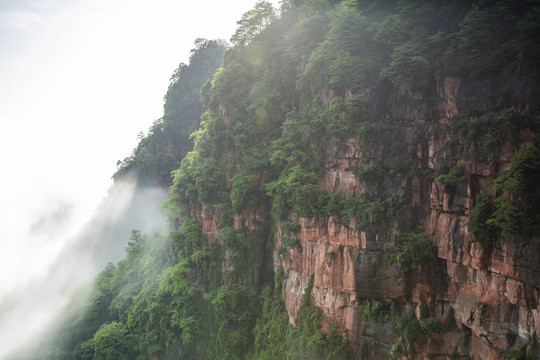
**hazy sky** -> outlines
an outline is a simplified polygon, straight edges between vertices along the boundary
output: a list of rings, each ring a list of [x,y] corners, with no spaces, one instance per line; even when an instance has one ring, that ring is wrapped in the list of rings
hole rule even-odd
[[[152,123],[162,115],[163,100],[171,75],[180,62],[187,62],[196,37],[229,39],[243,13],[254,6],[255,0],[226,1],[216,0],[175,1],[163,0],[144,1],[134,0],[0,0],[0,158],[2,169],[0,186],[0,275],[0,291],[4,277],[1,272],[9,271],[3,257],[8,257],[8,248],[16,247],[14,236],[40,217],[46,211],[54,211],[60,206],[76,204],[85,214],[94,208],[109,186],[118,161],[129,155],[137,142],[137,133],[148,130]]]
[[[116,168],[116,162],[128,156],[137,143],[137,134],[141,131],[147,132],[153,121],[162,115],[163,100],[171,75],[180,62],[187,62],[196,37],[229,39],[236,27],[236,21],[255,4],[256,0],[190,0],[0,0],[0,286],[0,296],[32,273],[39,273],[53,259],[61,244],[45,237],[27,241],[24,235],[32,224],[46,213],[73,214],[79,221],[66,222],[63,230],[67,237],[92,212],[111,184],[111,176]]]

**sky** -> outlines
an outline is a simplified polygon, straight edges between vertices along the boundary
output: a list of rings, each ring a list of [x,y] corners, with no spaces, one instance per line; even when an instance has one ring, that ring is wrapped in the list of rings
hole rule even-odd
[[[181,62],[187,62],[196,37],[229,40],[243,13],[253,8],[257,0],[199,0],[193,1],[153,0],[0,0],[0,303],[5,295],[29,279],[45,272],[69,237],[76,233],[95,210],[112,184],[111,176],[115,172],[117,161],[129,156],[136,145],[140,131],[145,133],[162,114],[164,97],[172,74]],[[50,225],[45,231],[37,234],[30,231],[45,222]]]

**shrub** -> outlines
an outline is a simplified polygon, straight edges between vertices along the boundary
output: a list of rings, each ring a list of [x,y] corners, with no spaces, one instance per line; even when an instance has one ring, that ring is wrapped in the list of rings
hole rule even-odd
[[[452,187],[456,186],[458,183],[462,183],[466,181],[466,173],[462,165],[458,165],[449,170],[448,174],[442,174],[436,177],[435,181],[445,186]]]
[[[515,196],[525,202],[534,203],[540,198],[540,187],[537,182],[540,176],[540,151],[534,144],[527,144],[522,146],[517,150],[512,158],[509,172],[496,179],[495,184],[496,191],[512,190]]]
[[[413,304],[409,310],[406,315],[399,319],[396,323],[394,330],[406,340],[410,344],[414,343],[416,339],[417,335],[421,328],[420,324],[415,314],[416,304]]]
[[[495,189],[497,192],[508,191],[512,193],[512,197],[506,194],[499,195],[495,201],[496,209],[493,215],[486,223],[500,230],[503,237],[512,235],[537,236],[540,232],[540,209],[539,205],[540,199],[540,186],[538,182],[540,175],[540,151],[534,144],[528,144],[520,147],[515,153],[512,159],[509,172],[501,176],[495,180]]]
[[[488,222],[492,214],[492,202],[488,192],[483,191],[479,194],[475,196],[474,203],[474,207],[470,210],[467,224],[470,236],[472,241],[478,241],[484,248],[490,243],[493,236],[494,228]]]
[[[354,218],[364,220],[371,224],[380,224],[391,216],[394,208],[394,198],[390,197],[383,200],[376,192],[362,192],[356,197],[343,200],[343,208],[341,212],[341,218]]]
[[[286,237],[282,237],[281,241],[282,241],[281,245],[278,251],[278,255],[282,257],[285,257],[288,253],[289,249],[296,247],[299,243],[299,240],[295,238]]]
[[[373,162],[368,162],[370,163],[361,164],[356,172],[356,176],[367,184],[372,185],[376,185],[381,183],[384,177],[385,172],[384,169]]]
[[[424,319],[423,319],[420,324],[423,333],[427,335],[428,335],[435,332],[441,332],[442,328],[442,326],[440,322],[437,318],[433,317],[429,317]]]
[[[401,343],[394,343],[392,344],[391,345],[390,351],[390,355],[392,358],[396,358],[403,355],[406,355],[407,353],[406,347]]]
[[[406,235],[406,240],[401,249],[398,253],[396,259],[406,271],[412,271],[416,269],[420,263],[427,261],[434,260],[437,256],[437,248],[430,237],[423,233],[410,233]]]
[[[281,229],[283,234],[286,235],[297,235],[301,229],[301,225],[299,223],[290,221],[285,221],[281,223]]]
[[[504,143],[509,115],[505,114],[501,115],[497,115],[485,114],[479,117],[468,120],[463,114],[456,114],[450,120],[450,127],[458,131],[458,133],[464,137],[467,148],[468,155],[478,161],[485,161],[495,159],[498,157],[501,148]]]
[[[497,228],[501,231],[501,236],[505,237],[507,236],[523,234],[525,232],[523,227],[524,221],[524,213],[520,211],[516,203],[507,196],[505,195],[501,195],[495,199],[496,210],[491,218],[487,222],[488,225]]]
[[[326,110],[327,124],[327,129],[328,133],[340,139],[344,139],[352,133],[353,129],[352,123],[346,109],[345,104],[342,97],[335,97],[329,104]]]
[[[362,316],[374,321],[383,323],[388,322],[392,320],[392,316],[390,314],[391,306],[392,306],[391,302],[387,301],[374,301],[373,303],[365,305],[358,305],[358,311],[362,313]]]
[[[281,245],[278,251],[278,256],[285,257],[288,253],[289,249],[296,247],[299,243],[299,241],[296,237],[301,228],[300,224],[294,222],[284,221],[281,225],[282,234],[281,239]]]
[[[513,347],[504,353],[503,358],[505,360],[526,360],[528,359],[526,355],[527,344],[522,344]]]

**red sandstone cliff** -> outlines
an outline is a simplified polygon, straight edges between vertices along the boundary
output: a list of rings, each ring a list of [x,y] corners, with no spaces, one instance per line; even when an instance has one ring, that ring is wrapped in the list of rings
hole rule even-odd
[[[314,275],[311,303],[323,310],[323,327],[334,325],[351,341],[357,358],[389,358],[393,344],[399,344],[402,336],[394,331],[395,321],[378,321],[362,315],[357,307],[383,301],[391,305],[388,311],[397,320],[412,308],[418,320],[432,316],[447,326],[445,331],[432,333],[409,346],[409,359],[502,359],[502,353],[515,343],[530,341],[533,336],[540,342],[539,284],[540,274],[540,238],[525,241],[517,236],[484,248],[480,243],[472,241],[467,225],[473,199],[479,187],[494,195],[493,184],[496,177],[507,171],[514,151],[520,144],[508,137],[497,156],[487,161],[475,161],[465,156],[466,140],[451,128],[437,129],[432,126],[421,140],[413,134],[424,124],[423,108],[412,105],[393,109],[395,114],[402,114],[405,121],[400,125],[399,136],[406,149],[398,158],[405,175],[391,181],[385,178],[382,185],[384,192],[396,198],[396,210],[391,218],[381,224],[367,224],[334,216],[324,218],[290,217],[301,226],[296,238],[299,242],[284,255],[279,253],[282,235],[279,223],[275,225],[274,269],[284,268],[284,294],[290,322],[294,324],[309,278]],[[362,148],[354,138],[340,143],[327,143],[323,174],[319,182],[320,189],[343,192],[348,198],[357,196],[368,189],[368,184],[356,175],[354,169],[375,159],[384,164],[397,159],[389,159],[384,148]],[[395,259],[404,233],[420,230],[431,237],[437,248],[437,262],[421,265],[411,278]],[[460,79],[446,79],[440,87],[438,112],[441,124],[447,124],[451,116],[459,113],[456,101],[461,83]],[[422,174],[447,163],[463,166],[468,176],[475,180],[452,187],[445,186]],[[206,204],[196,214],[209,243],[219,240],[217,225],[222,211]],[[259,209],[249,209],[234,215],[234,226],[254,229],[265,220]],[[540,143],[540,134],[525,130],[519,136],[521,143]],[[229,269],[235,265],[225,253],[223,268]],[[448,150],[448,142],[453,142],[459,150],[455,153]],[[222,108],[223,121],[228,120]],[[409,166],[417,170],[406,171]]]
[[[388,356],[391,344],[399,342],[399,336],[392,332],[392,322],[382,323],[362,318],[357,305],[389,299],[405,308],[425,304],[429,314],[444,323],[455,322],[456,326],[449,332],[432,334],[422,344],[415,344],[414,359],[441,358],[502,359],[502,353],[517,341],[525,342],[540,334],[539,294],[536,286],[540,278],[540,238],[529,241],[514,237],[485,248],[479,243],[471,241],[467,227],[468,215],[474,195],[469,184],[461,185],[451,189],[423,176],[410,176],[394,187],[394,194],[399,197],[400,209],[394,218],[374,232],[351,220],[344,221],[330,215],[326,219],[294,218],[302,226],[297,236],[299,245],[289,250],[288,256],[275,259],[275,267],[284,267],[286,276],[285,284],[286,306],[292,323],[298,313],[303,292],[312,274],[314,278],[311,302],[323,310],[323,326],[334,325],[343,330],[351,341],[359,358],[376,358]],[[451,139],[463,148],[467,146],[464,139],[450,129],[440,134],[431,130],[425,142],[417,142],[409,135],[415,123],[423,123],[421,118],[400,130],[411,142],[407,144],[417,158],[419,170],[435,170],[438,165],[449,161],[463,166],[469,176],[473,177],[479,186],[493,193],[493,179],[508,170],[513,152],[519,144],[506,140],[497,158],[484,162],[468,160],[461,152],[454,159],[446,152],[445,145]],[[442,260],[442,273],[424,268],[416,279],[406,279],[403,271],[391,255],[396,249],[400,234],[411,230],[412,218],[418,213],[422,214],[422,230],[432,237],[438,249],[438,258]],[[353,168],[370,160],[353,138],[342,144],[331,144],[327,146],[324,176],[320,180],[320,187],[329,191],[340,191],[351,197],[365,190],[365,183],[354,175]],[[460,84],[459,79],[447,79],[441,88],[440,121],[446,123],[449,117],[459,112],[455,101]],[[520,137],[522,142],[540,142],[540,135],[525,131]],[[397,315],[404,314],[404,309],[392,311]],[[279,230],[276,234],[278,248],[281,234]],[[418,307],[416,313],[419,320],[423,317]],[[419,113],[408,108],[408,113]]]

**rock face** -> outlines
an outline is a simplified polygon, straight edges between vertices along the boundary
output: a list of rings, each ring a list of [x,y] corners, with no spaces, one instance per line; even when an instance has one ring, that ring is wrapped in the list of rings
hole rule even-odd
[[[400,335],[392,331],[394,321],[379,322],[362,314],[357,307],[384,301],[392,303],[390,313],[397,320],[411,308],[416,308],[416,318],[420,321],[428,317],[434,317],[447,326],[447,330],[430,334],[423,340],[407,346],[415,348],[413,358],[502,359],[502,353],[515,344],[530,341],[533,337],[540,342],[540,315],[538,311],[540,280],[540,239],[508,238],[485,247],[471,239],[467,225],[474,198],[481,188],[494,195],[493,181],[508,169],[513,152],[519,145],[507,138],[496,157],[485,161],[472,160],[466,153],[467,144],[463,136],[448,127],[443,132],[432,126],[422,140],[412,135],[422,121],[422,109],[397,108],[393,110],[414,122],[401,126],[401,137],[408,145],[409,164],[418,169],[384,187],[383,191],[397,198],[398,205],[393,217],[381,224],[365,224],[332,216],[321,219],[300,217],[289,219],[301,225],[297,236],[298,244],[281,257],[275,251],[274,268],[284,267],[286,306],[292,324],[298,312],[303,294],[312,273],[314,277],[311,302],[323,310],[323,326],[334,325],[345,332],[359,358],[387,358],[393,345],[401,341]],[[328,143],[324,171],[319,184],[322,189],[341,192],[349,198],[366,191],[367,183],[356,176],[354,169],[376,158],[382,164],[390,160],[385,158],[384,151],[367,153],[353,138],[341,143]],[[418,269],[412,279],[395,260],[400,241],[400,234],[418,229],[430,236],[437,247],[437,260]],[[440,87],[439,123],[447,123],[450,117],[459,113],[458,104],[461,79],[446,79]],[[467,181],[451,186],[444,186],[421,173],[438,169],[442,164],[462,165],[468,177]],[[525,130],[520,137],[522,142],[540,142],[540,134]],[[280,246],[281,231],[276,231],[276,247]],[[453,143],[457,151],[448,151],[448,143]]]
[[[403,145],[396,152],[385,138],[371,140],[372,144],[362,146],[353,138],[340,142],[332,140],[325,147],[326,152],[319,187],[329,192],[339,192],[348,198],[355,198],[375,187],[384,198],[393,200],[393,213],[375,222],[329,215],[323,218],[291,216],[289,220],[299,226],[294,246],[281,252],[283,234],[280,224],[275,224],[274,270],[284,269],[284,298],[290,322],[295,323],[306,287],[313,275],[311,303],[323,311],[322,327],[336,326],[351,343],[357,359],[386,359],[390,356],[417,359],[502,359],[502,354],[516,344],[540,342],[539,290],[540,286],[540,238],[509,237],[486,245],[473,241],[468,229],[469,213],[473,208],[475,196],[482,190],[495,197],[494,180],[508,170],[515,149],[525,143],[540,144],[540,132],[522,129],[517,143],[510,133],[495,153],[486,160],[478,160],[468,154],[471,145],[463,134],[449,126],[450,118],[459,113],[459,104],[465,102],[459,88],[465,85],[460,79],[448,78],[439,87],[438,121],[427,124],[425,120],[427,109],[421,95],[411,93],[407,103],[389,109],[396,119],[396,141]],[[407,270],[396,259],[408,232],[423,233],[430,237],[436,247],[437,258]],[[196,214],[208,243],[219,241],[218,220],[223,215],[220,209],[205,204]],[[251,208],[233,215],[233,226],[237,229],[243,227],[254,230],[267,220],[261,209]],[[450,167],[461,166],[465,174],[461,181],[451,184],[435,181],[434,173],[444,165]],[[414,341],[405,341],[403,332],[396,331],[396,324],[412,313],[418,328]],[[374,184],[357,174],[360,166],[375,163],[388,171]],[[230,253],[225,253],[223,270],[235,268]],[[373,315],[360,311],[382,305],[385,312]],[[424,322],[430,320],[440,326],[426,331]],[[227,121],[225,109],[220,109],[223,122]],[[529,345],[529,354],[539,350]],[[336,94],[329,94],[326,102]]]
[[[222,211],[214,207],[210,204],[206,204],[202,206],[200,211],[196,212],[196,217],[198,221],[202,224],[202,233],[206,238],[207,242],[210,244],[215,243],[218,239],[219,234],[217,226],[219,219],[222,215]]]

